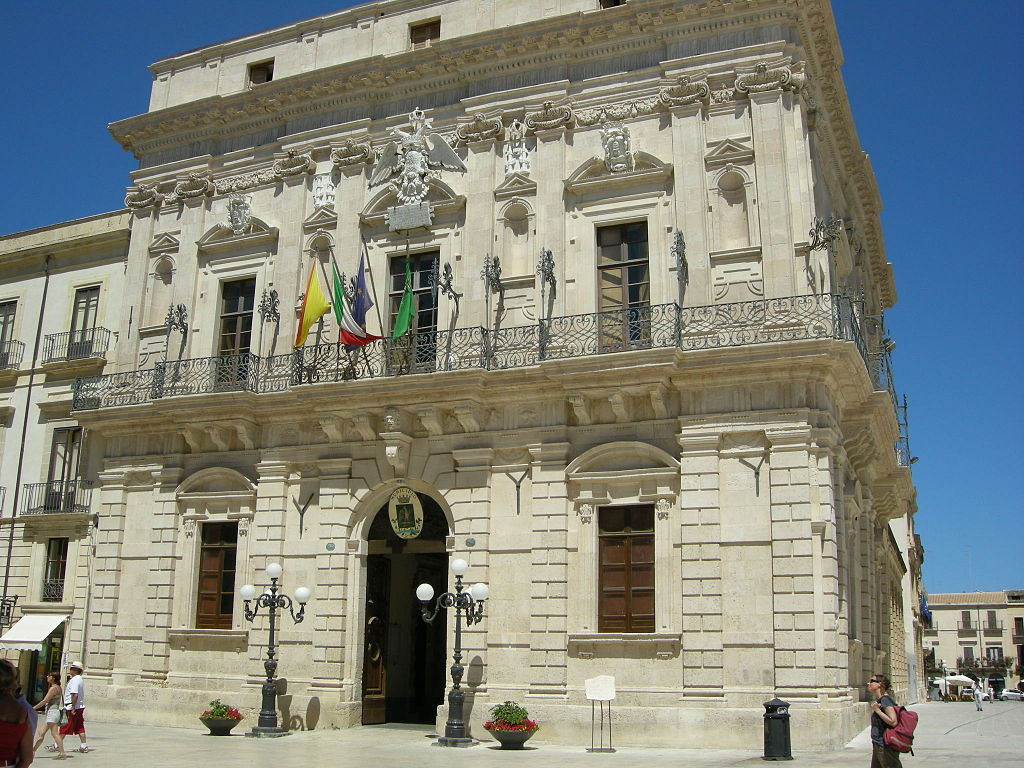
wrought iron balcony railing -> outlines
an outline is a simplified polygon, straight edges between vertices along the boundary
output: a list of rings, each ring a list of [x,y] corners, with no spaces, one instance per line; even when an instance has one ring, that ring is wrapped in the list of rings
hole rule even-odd
[[[12,340],[0,342],[0,370],[14,370],[20,367],[23,358],[25,346],[23,342]]]
[[[957,629],[960,631],[976,631],[979,627],[978,623],[971,622],[957,621]]]
[[[150,369],[80,378],[75,383],[73,409],[82,410],[132,405],[162,398],[232,391],[263,393],[284,391],[301,385],[470,369],[498,370],[537,365],[545,361],[663,348],[701,350],[813,339],[834,339],[854,342],[877,389],[893,391],[887,366],[884,383],[878,379],[879,364],[870,359],[856,320],[853,301],[843,296],[822,294],[683,308],[674,303],[552,318],[531,325],[493,330],[477,327],[408,335],[396,341],[386,338],[353,350],[337,343],[303,347],[288,354],[266,357],[246,353],[159,363]]]
[[[43,363],[63,362],[96,358],[103,358],[108,348],[111,334],[109,330],[97,327],[62,333],[45,335],[43,346]]]
[[[23,502],[21,514],[30,515],[64,513],[77,513],[84,514],[89,512],[92,489],[79,480],[60,480],[43,483],[25,484],[23,492]]]
[[[43,602],[62,602],[64,594],[64,584],[65,580],[62,578],[60,579],[47,579],[43,581],[41,598]]]

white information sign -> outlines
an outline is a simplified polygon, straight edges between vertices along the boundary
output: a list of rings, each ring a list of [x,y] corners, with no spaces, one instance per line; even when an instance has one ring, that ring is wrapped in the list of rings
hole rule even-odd
[[[585,694],[587,699],[593,701],[610,701],[614,700],[616,696],[615,689],[615,676],[603,675],[585,680]]]

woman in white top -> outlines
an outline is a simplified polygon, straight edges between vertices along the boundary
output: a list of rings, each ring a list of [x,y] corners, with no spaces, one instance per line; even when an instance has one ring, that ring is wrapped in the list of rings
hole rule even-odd
[[[33,747],[33,754],[42,743],[48,730],[56,746],[47,748],[51,751],[59,751],[57,759],[65,759],[67,756],[63,749],[62,741],[57,736],[61,712],[61,706],[63,698],[59,672],[52,672],[47,675],[49,687],[43,699],[35,705],[35,709],[45,709],[45,720],[40,722],[36,740]]]

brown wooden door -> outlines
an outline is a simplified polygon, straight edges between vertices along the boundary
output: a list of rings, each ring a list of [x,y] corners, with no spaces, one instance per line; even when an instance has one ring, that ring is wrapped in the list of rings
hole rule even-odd
[[[386,556],[370,555],[367,560],[367,592],[364,634],[364,655],[362,705],[362,724],[377,724],[386,722],[387,672],[386,666],[388,627],[388,599],[390,587],[390,564]]]

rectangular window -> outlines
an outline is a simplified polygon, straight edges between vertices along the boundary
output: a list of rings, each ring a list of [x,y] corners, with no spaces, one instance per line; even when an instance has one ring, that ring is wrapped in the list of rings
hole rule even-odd
[[[236,522],[226,523],[206,523],[202,525],[196,624],[196,628],[227,629],[232,628],[233,614],[238,526]]]
[[[654,526],[654,509],[652,505],[606,507],[599,510],[599,586],[598,631],[603,632],[653,632],[655,627]]]
[[[220,320],[220,338],[218,351],[220,355],[234,355],[247,354],[250,349],[256,278],[248,278],[224,283],[222,287],[222,296]]]
[[[963,661],[966,663],[973,663],[974,659],[974,648],[971,646],[966,646],[962,648],[963,654]]]
[[[599,4],[601,9],[611,8],[621,6],[626,4],[626,0],[599,0]]]
[[[251,86],[262,84],[273,80],[274,72],[274,59],[248,65],[247,76],[248,85]]]
[[[0,369],[7,368],[11,358],[13,344],[14,326],[16,315],[17,301],[12,301],[0,302]],[[15,368],[16,364],[11,366]]]
[[[599,332],[602,351],[625,350],[650,346],[650,283],[648,253],[648,231],[646,221],[597,228],[597,259],[599,292]]]
[[[987,660],[992,661],[1001,661],[1003,658],[1003,650],[1001,646],[988,646],[985,651]]]
[[[431,284],[431,277],[439,256],[438,250],[409,255],[413,304],[412,318],[409,333],[396,341],[390,364],[401,372],[428,372],[434,369],[437,356],[437,287]],[[394,330],[405,289],[406,256],[392,258],[390,265],[389,300],[390,327]]]
[[[69,540],[68,538],[49,538],[47,546],[47,553],[42,590],[42,602],[63,602],[64,586]]]
[[[43,501],[44,509],[49,512],[70,511],[75,509],[78,486],[83,433],[81,427],[54,429],[52,437],[51,448],[46,484],[43,490],[45,495]]]
[[[99,285],[76,290],[69,341],[67,359],[72,360],[83,359],[91,356],[95,339],[95,330],[98,317]]]
[[[1024,635],[1024,617],[1014,617],[1014,627],[1013,634],[1019,636]]]
[[[439,19],[410,26],[410,42],[413,49],[428,47],[431,43],[440,40],[440,31],[441,21]]]
[[[987,622],[986,626],[991,629],[998,629],[997,612],[993,610],[989,610],[987,613]]]
[[[961,627],[965,629],[971,628],[971,611],[961,611]]]

